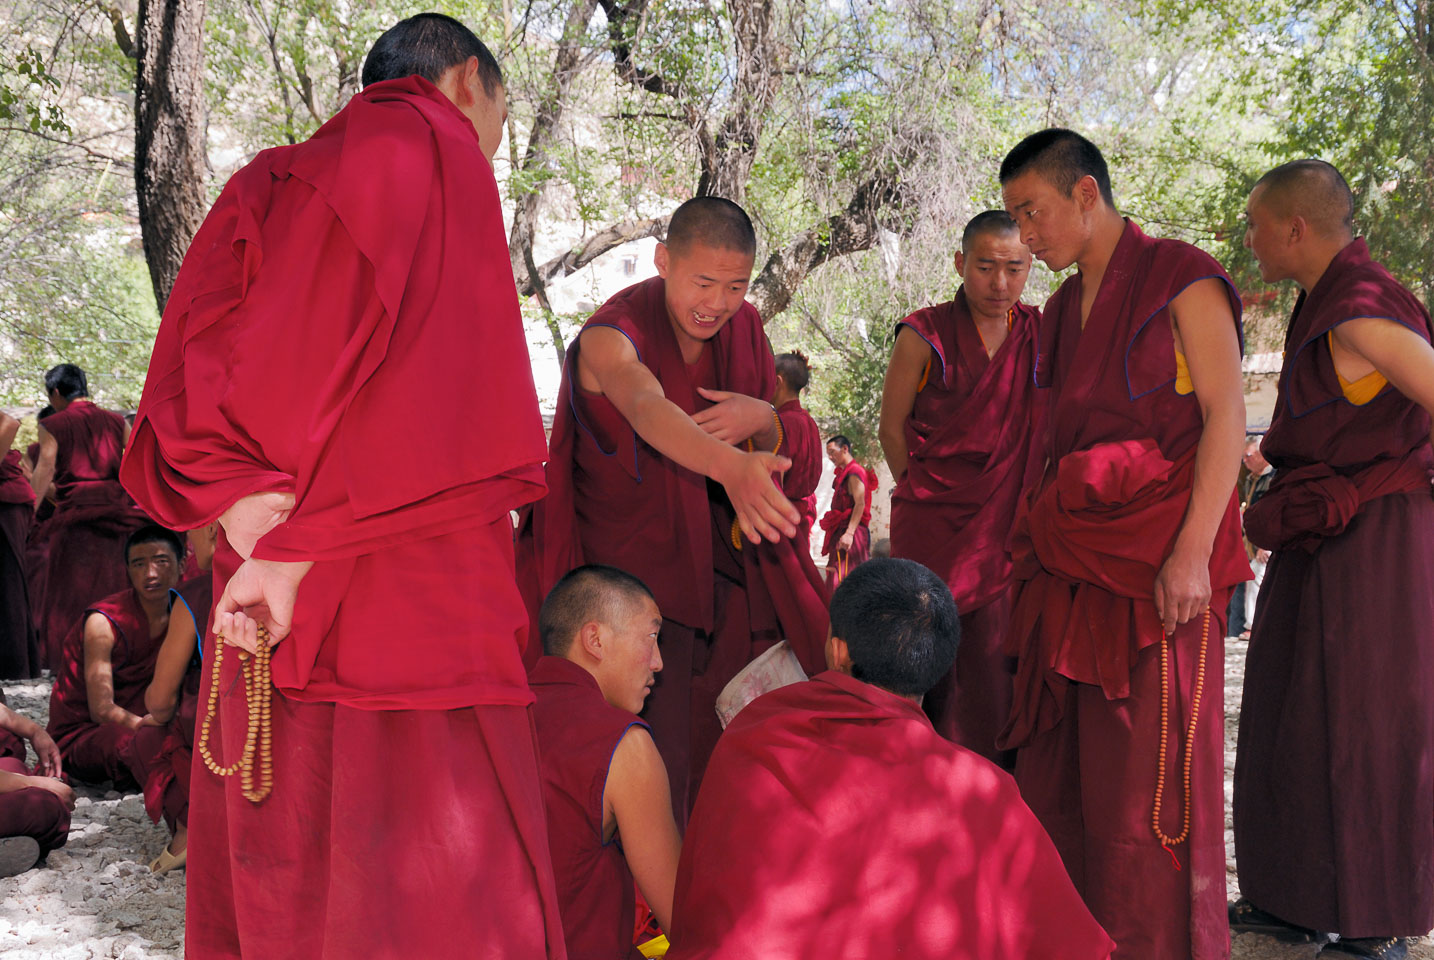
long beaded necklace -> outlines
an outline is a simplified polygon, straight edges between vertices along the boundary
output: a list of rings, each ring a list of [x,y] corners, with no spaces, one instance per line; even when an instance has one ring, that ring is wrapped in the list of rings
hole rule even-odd
[[[1185,754],[1183,764],[1183,815],[1182,830],[1178,837],[1171,838],[1162,831],[1161,814],[1166,774],[1166,759],[1170,709],[1169,676],[1169,637],[1161,636],[1161,689],[1160,738],[1156,784],[1152,816],[1152,825],[1156,836],[1179,870],[1180,865],[1172,848],[1186,841],[1191,831],[1191,772],[1195,737],[1204,685],[1211,616],[1211,611],[1207,605],[1202,618],[1202,633],[1195,689],[1185,740]]]
[[[270,649],[267,630],[261,624],[258,628],[257,652],[252,655],[241,649],[238,655],[241,661],[248,712],[244,747],[240,759],[224,768],[213,758],[208,745],[211,721],[216,711],[225,641],[216,639],[213,658],[211,682],[204,715],[201,722],[197,748],[207,768],[217,776],[226,777],[239,773],[242,795],[256,805],[269,795],[273,786],[271,718],[271,696]],[[254,776],[256,764],[258,768],[258,785],[256,789]]]

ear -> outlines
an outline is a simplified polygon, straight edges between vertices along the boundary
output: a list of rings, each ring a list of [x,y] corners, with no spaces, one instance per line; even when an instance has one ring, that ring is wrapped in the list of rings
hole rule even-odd
[[[662,279],[666,280],[668,276],[670,257],[669,251],[665,243],[659,242],[655,248],[654,259],[654,263],[659,275]]]
[[[964,251],[959,250],[955,253],[954,262],[956,271],[960,277],[964,280],[965,263],[964,256]]]
[[[1077,181],[1073,189],[1073,195],[1078,204],[1083,211],[1089,211],[1095,209],[1102,201],[1100,189],[1093,176],[1088,174]]]
[[[605,647],[600,625],[595,621],[589,621],[581,626],[575,642],[580,645],[587,655],[595,661],[601,662],[604,658]]]
[[[1298,243],[1310,235],[1310,228],[1308,222],[1301,216],[1296,215],[1291,218],[1288,229],[1287,239],[1290,244],[1294,244]]]
[[[850,675],[852,667],[852,663],[847,643],[842,639],[833,635],[829,634],[825,650],[827,665],[830,669]]]

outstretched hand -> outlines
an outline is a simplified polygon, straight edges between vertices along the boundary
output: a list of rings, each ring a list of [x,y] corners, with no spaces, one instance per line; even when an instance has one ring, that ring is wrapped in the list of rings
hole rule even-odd
[[[258,650],[258,628],[261,623],[267,629],[269,646],[273,646],[286,637],[292,628],[293,614],[299,586],[304,576],[312,566],[312,562],[285,562],[251,559],[245,561],[228,581],[216,608],[215,633],[227,643],[252,653]]]
[[[705,432],[724,443],[735,444],[741,443],[771,427],[773,423],[772,406],[768,403],[747,395],[726,391],[698,388],[698,392],[703,398],[712,401],[713,405],[697,412],[692,418]]]
[[[795,536],[800,515],[773,480],[773,473],[784,473],[792,464],[788,458],[758,450],[752,453],[736,453],[730,469],[715,479],[722,484],[736,512],[739,525],[744,535],[755,545],[764,538],[774,543],[785,537]]]

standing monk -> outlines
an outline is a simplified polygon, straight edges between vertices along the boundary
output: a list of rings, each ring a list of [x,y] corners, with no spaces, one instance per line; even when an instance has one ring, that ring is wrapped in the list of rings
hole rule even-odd
[[[871,498],[874,487],[874,475],[854,459],[849,439],[843,435],[834,435],[826,444],[827,456],[834,466],[833,495],[830,508],[821,518],[820,525],[825,534],[822,553],[828,557],[827,576],[828,593],[833,591],[853,568],[869,558],[871,543],[869,525],[871,514]]]
[[[1015,223],[1004,211],[989,211],[976,215],[965,228],[954,265],[963,282],[952,301],[918,311],[900,322],[883,392],[879,436],[896,484],[892,497],[891,556],[916,560],[941,576],[951,589],[961,616],[962,640],[953,669],[927,694],[923,705],[938,733],[1010,769],[1014,756],[996,749],[996,739],[1011,712],[1010,663],[1002,648],[1009,620],[1012,573],[1009,539],[1019,501],[1039,452],[1045,400],[1032,381],[1040,310],[1019,302],[1032,262]]]
[[[48,553],[41,612],[36,624],[43,663],[55,672],[60,668],[60,644],[88,604],[125,588],[122,563],[126,537],[149,522],[118,481],[120,461],[129,430],[123,416],[100,408],[89,399],[85,372],[73,364],[61,364],[46,372],[44,382],[54,414],[40,422],[38,457],[31,480],[38,510],[53,482],[57,498],[53,516],[47,522]]]
[[[1149,238],[1115,208],[1106,163],[1096,146],[1069,130],[1049,129],[1022,140],[999,168],[1004,200],[1029,249],[1055,271],[1078,267],[1046,304],[1035,368],[1036,386],[1050,390],[1045,470],[1018,522],[1012,547],[1017,583],[1008,650],[1018,658],[1012,717],[998,745],[1019,750],[1015,773],[1023,795],[1048,829],[1081,893],[1117,944],[1116,958],[1207,959],[1228,956],[1223,829],[1223,631],[1230,590],[1250,575],[1241,541],[1234,485],[1244,438],[1240,301],[1226,274],[1212,258],[1187,243]]]
[[[243,798],[240,782],[199,770],[191,783],[186,947],[190,957],[561,957],[563,950],[544,823],[528,687],[521,661],[527,618],[514,579],[509,511],[542,495],[543,437],[491,164],[502,135],[506,99],[498,63],[469,29],[447,16],[421,13],[380,36],[362,68],[363,91],[305,143],[265,151],[231,179],[193,243],[169,299],[123,472],[128,488],[158,516],[189,529],[218,520],[216,632],[229,644],[255,650],[260,623],[273,643],[273,792],[258,805]],[[208,645],[200,707],[218,697],[210,744],[217,764],[239,761],[248,712],[233,645],[213,690]],[[373,452],[399,441],[447,452],[416,465],[373,469]],[[434,384],[454,390],[435,404]]]
[[[547,467],[549,495],[537,508],[529,534],[538,562],[538,587],[546,592],[565,572],[585,562],[617,566],[649,585],[663,614],[661,650],[665,668],[644,712],[669,772],[678,822],[684,820],[708,755],[720,732],[714,704],[724,685],[757,653],[785,635],[805,664],[818,658],[827,626],[821,595],[796,564],[798,514],[772,476],[790,467],[779,417],[767,401],[776,388],[773,358],[757,310],[744,300],[754,262],[756,239],[750,220],[738,205],[717,197],[700,197],[679,206],[654,257],[659,276],[620,291],[590,318],[568,351]]]
[[[784,452],[793,464],[782,477],[782,489],[800,513],[799,530],[795,540],[796,545],[810,558],[810,534],[815,521],[816,496],[815,491],[822,474],[822,445],[818,425],[801,404],[800,395],[809,385],[811,370],[808,358],[800,351],[778,354],[775,359],[776,387],[772,401],[782,425],[784,438]]]
[[[0,472],[0,677],[14,679],[38,676],[40,672],[39,654],[31,614],[25,559],[26,546],[34,515],[35,496],[24,471],[21,451],[11,448],[21,423],[15,418],[0,412]]]
[[[1322,954],[1396,960],[1407,955],[1406,937],[1424,935],[1434,923],[1434,790],[1434,707],[1429,695],[1434,669],[1434,504],[1430,492],[1434,365],[1431,319],[1420,301],[1371,258],[1365,241],[1352,235],[1353,196],[1337,169],[1319,160],[1300,160],[1277,167],[1259,180],[1248,201],[1246,241],[1267,283],[1294,279],[1302,289],[1289,324],[1276,408],[1261,451],[1277,471],[1267,494],[1247,508],[1246,529],[1254,545],[1272,551],[1257,609],[1246,666],[1234,787],[1234,830],[1242,900],[1230,908],[1234,928],[1291,934],[1277,923],[1341,934]]]

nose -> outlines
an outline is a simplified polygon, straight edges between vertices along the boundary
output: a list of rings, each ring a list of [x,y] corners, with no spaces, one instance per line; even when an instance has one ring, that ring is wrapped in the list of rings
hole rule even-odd
[[[649,666],[651,671],[655,674],[659,672],[663,669],[663,663],[660,651],[654,643],[653,651]]]
[[[1020,236],[1022,243],[1028,247],[1032,247],[1036,237],[1034,229],[1028,222],[1021,227]]]
[[[1251,229],[1248,228],[1244,233],[1242,242],[1244,249],[1251,249]]]

